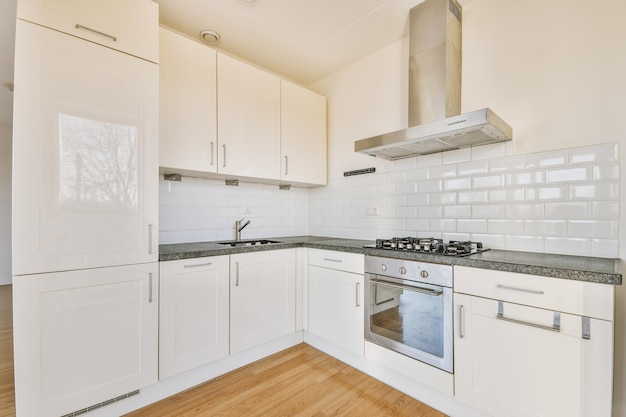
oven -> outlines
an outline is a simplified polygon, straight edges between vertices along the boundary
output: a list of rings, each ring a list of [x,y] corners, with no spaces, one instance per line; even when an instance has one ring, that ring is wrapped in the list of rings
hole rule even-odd
[[[446,265],[408,260],[365,255],[365,339],[371,342],[398,352],[453,374],[453,306],[452,294],[453,270],[451,265]]]

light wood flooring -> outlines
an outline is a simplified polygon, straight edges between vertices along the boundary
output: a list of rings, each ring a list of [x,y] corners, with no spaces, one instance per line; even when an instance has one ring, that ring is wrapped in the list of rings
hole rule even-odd
[[[294,416],[307,417],[345,416],[366,417],[445,417],[443,414],[335,359],[305,344],[301,344],[220,377],[214,380],[130,414],[125,417],[172,417],[176,416],[189,417],[195,416],[246,417]]]
[[[352,416],[365,417],[445,417],[443,414],[327,355],[305,344],[294,347],[222,376],[214,380],[127,415],[126,417],[249,417],[256,416],[271,417],[297,416],[304,417]],[[0,286],[0,417],[15,417],[12,329],[12,307],[11,286]]]
[[[0,417],[15,417],[15,412],[13,353],[12,311],[12,285],[2,285],[0,288]]]

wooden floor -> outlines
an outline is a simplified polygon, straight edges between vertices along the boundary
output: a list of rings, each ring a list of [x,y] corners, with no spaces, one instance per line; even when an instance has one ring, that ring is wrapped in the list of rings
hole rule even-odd
[[[15,411],[14,384],[13,359],[13,348],[12,315],[12,286],[3,284],[0,288],[0,417],[15,417]]]
[[[218,416],[223,417],[280,416],[323,417],[331,416],[386,417],[445,417],[444,415],[337,360],[305,344],[304,343],[222,376],[212,381],[127,415],[127,417],[173,417]],[[0,286],[0,417],[15,417],[12,329],[12,307],[11,286]]]
[[[305,344],[301,344],[237,370],[190,390],[127,415],[126,417],[218,416],[223,417],[280,416],[323,417],[331,416],[380,417],[386,416],[417,417],[445,417],[443,414],[421,403],[345,364]]]

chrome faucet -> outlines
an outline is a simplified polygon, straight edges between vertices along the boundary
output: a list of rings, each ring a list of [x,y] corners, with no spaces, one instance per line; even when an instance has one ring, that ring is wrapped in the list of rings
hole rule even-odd
[[[241,239],[241,232],[244,228],[250,224],[250,220],[248,220],[242,225],[241,223],[245,220],[243,219],[235,221],[235,227],[236,241],[240,241]]]

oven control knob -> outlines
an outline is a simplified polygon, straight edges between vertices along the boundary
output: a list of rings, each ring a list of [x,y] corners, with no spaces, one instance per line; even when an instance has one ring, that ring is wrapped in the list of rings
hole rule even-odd
[[[429,274],[428,271],[424,270],[422,270],[420,274],[422,278],[428,278]]]
[[[399,271],[402,275],[406,274],[407,271],[405,267],[400,267]]]
[[[387,266],[384,264],[382,264],[380,268],[382,270],[380,271],[385,271],[387,270]]]

